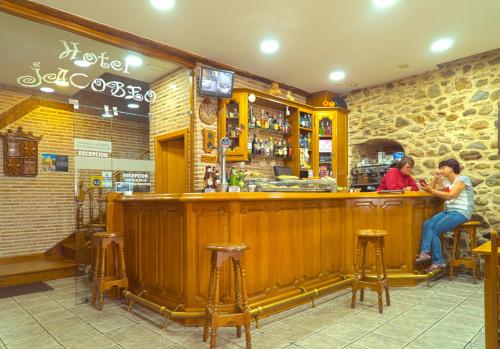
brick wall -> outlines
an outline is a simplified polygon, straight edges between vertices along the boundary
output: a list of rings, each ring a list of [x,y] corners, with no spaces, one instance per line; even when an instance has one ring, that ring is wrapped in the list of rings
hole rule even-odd
[[[74,203],[75,187],[75,180],[83,179],[87,188],[90,175],[101,172],[81,171],[75,179],[73,137],[113,141],[113,157],[134,158],[147,148],[149,127],[148,123],[127,120],[105,119],[99,117],[63,111],[43,107],[35,110],[7,127],[14,130],[21,125],[26,132],[32,131],[35,136],[44,136],[39,143],[39,173],[37,177],[8,177],[3,175],[3,143],[0,143],[0,257],[38,253],[43,253],[74,231],[75,217]],[[49,153],[69,156],[69,172],[42,172],[41,153]],[[15,101],[19,101],[26,97],[0,91],[0,96],[11,95],[12,107]],[[3,128],[0,132],[6,132]]]
[[[217,132],[217,123],[210,125],[205,124],[198,116],[198,110],[201,103],[205,97],[199,96],[197,90],[198,84],[199,66],[196,70],[196,83],[195,106],[194,110],[195,116],[195,157],[194,180],[194,187],[195,191],[199,191],[203,189],[204,184],[203,182],[205,166],[213,164],[204,163],[200,162],[201,156],[204,152],[203,149],[202,130],[206,128]],[[272,166],[283,164],[283,161],[278,159],[274,161],[270,160],[258,160],[246,163],[245,168],[258,171],[267,177],[273,177]],[[234,84],[234,88],[247,88],[259,91],[267,92],[270,88],[270,84],[265,83],[237,75],[235,75]],[[306,98],[297,94],[293,94],[295,101],[302,103],[306,103]],[[231,166],[233,164],[228,162],[227,166]],[[239,168],[239,163],[234,164]],[[283,89],[281,93],[286,93]],[[214,104],[217,101],[213,100]]]
[[[190,107],[191,69],[181,68],[157,81],[151,84],[151,89],[155,91],[157,95],[157,102],[150,105],[150,109],[152,114],[150,132],[150,143],[151,159],[154,159],[154,138],[155,136],[182,130],[190,127],[190,114],[189,116]],[[154,190],[154,181],[152,178],[152,190]],[[191,160],[192,159],[188,159],[188,167]],[[190,153],[188,148],[188,155]]]

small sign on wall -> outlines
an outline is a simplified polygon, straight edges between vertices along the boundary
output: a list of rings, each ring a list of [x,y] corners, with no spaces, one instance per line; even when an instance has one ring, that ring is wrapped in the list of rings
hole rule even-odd
[[[150,177],[148,172],[124,172],[123,175],[123,181],[127,183],[131,183],[133,186],[133,191],[136,192],[149,192],[150,190]]]
[[[102,187],[103,177],[98,175],[96,176],[91,176],[91,187]]]
[[[54,154],[42,153],[42,170],[46,172],[51,172],[55,171],[58,172],[68,172],[68,156],[58,155]]]
[[[113,187],[112,180],[112,171],[102,171],[102,179],[103,177],[102,186],[105,188],[109,188]]]

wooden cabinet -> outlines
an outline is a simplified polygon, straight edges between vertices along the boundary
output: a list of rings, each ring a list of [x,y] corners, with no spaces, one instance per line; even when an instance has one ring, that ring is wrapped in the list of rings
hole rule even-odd
[[[252,156],[252,144],[253,138],[261,139],[264,147],[272,143],[287,148],[286,156],[283,153],[264,155],[267,159],[273,158],[278,163],[291,168],[294,176],[307,177],[311,170],[314,176],[331,175],[336,178],[339,186],[347,186],[347,110],[337,107],[331,108],[315,107],[249,89],[234,89],[232,99],[221,100],[220,107],[218,138],[229,137],[233,143],[227,154],[227,161],[249,161]],[[260,120],[266,120],[270,117],[279,121],[279,126],[274,127],[260,124]],[[252,93],[255,97],[255,101],[249,102],[248,97]],[[322,151],[325,146],[329,151]],[[282,127],[283,122],[287,127]]]
[[[317,166],[317,171],[316,175],[320,177],[327,176],[331,176],[337,178],[337,182],[339,186],[347,186],[347,175],[348,171],[347,166],[347,113],[343,111],[329,108],[321,110],[315,112],[315,125],[314,129],[315,139],[315,149],[318,149],[315,153]]]
[[[231,146],[227,152],[227,161],[245,161],[248,159],[247,152],[248,128],[248,98],[246,93],[234,93],[232,98],[221,100],[219,110],[219,140],[223,137],[228,137],[231,141]]]

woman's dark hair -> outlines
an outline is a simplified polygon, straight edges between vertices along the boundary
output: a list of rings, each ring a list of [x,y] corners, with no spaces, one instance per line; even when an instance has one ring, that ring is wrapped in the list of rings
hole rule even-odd
[[[395,167],[399,169],[402,169],[407,163],[410,167],[414,167],[415,162],[414,162],[413,158],[406,156],[400,161],[396,162],[394,166]]]
[[[438,168],[443,168],[441,167],[447,166],[453,169],[453,171],[455,174],[459,174],[461,170],[459,162],[456,159],[452,158],[450,159],[444,160],[439,163]]]

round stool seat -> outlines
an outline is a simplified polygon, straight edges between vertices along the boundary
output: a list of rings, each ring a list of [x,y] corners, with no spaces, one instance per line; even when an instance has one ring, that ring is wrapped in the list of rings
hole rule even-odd
[[[220,243],[211,243],[206,246],[206,247],[209,251],[228,252],[239,252],[244,251],[248,249],[248,248],[249,247],[242,243],[228,242],[224,242]]]
[[[467,222],[462,224],[458,227],[465,226],[481,226],[481,222],[475,221],[469,221]]]
[[[362,230],[357,230],[356,233],[358,236],[365,237],[377,237],[386,236],[388,235],[387,231],[383,230],[375,229],[360,229]]]
[[[110,232],[98,232],[100,233],[95,233],[94,232],[93,237],[98,238],[114,238],[122,236],[122,234]]]

